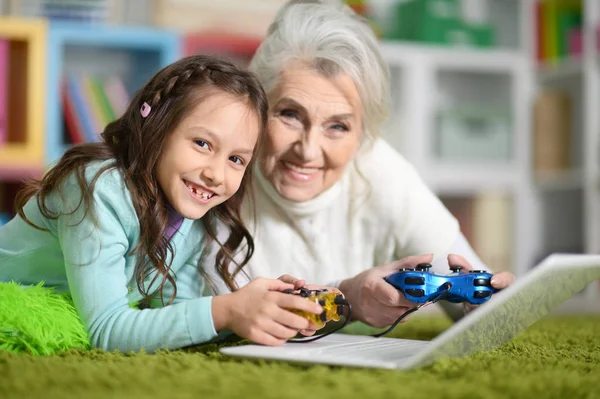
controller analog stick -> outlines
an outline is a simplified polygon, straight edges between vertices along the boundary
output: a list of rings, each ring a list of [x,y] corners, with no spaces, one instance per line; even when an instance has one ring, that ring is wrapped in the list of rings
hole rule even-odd
[[[451,271],[456,273],[461,272],[459,271],[463,269],[463,266],[451,266],[449,267]]]
[[[416,270],[421,271],[428,271],[432,266],[431,264],[427,263],[423,263],[416,266]]]

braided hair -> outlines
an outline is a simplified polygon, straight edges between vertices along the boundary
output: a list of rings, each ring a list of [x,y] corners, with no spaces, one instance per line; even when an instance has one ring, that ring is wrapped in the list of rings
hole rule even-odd
[[[40,230],[44,228],[35,225],[25,217],[23,208],[29,199],[35,196],[41,213],[47,218],[56,219],[61,215],[49,209],[46,204],[47,197],[70,175],[75,175],[82,194],[79,205],[84,204],[86,213],[95,218],[92,202],[94,185],[101,174],[112,168],[117,168],[121,173],[130,192],[140,225],[140,238],[138,244],[129,254],[137,254],[135,277],[139,291],[144,295],[146,304],[158,292],[161,298],[163,288],[168,281],[174,288],[169,304],[175,299],[177,290],[175,280],[170,270],[169,254],[173,256],[173,248],[164,233],[168,224],[167,201],[158,183],[156,169],[166,139],[186,116],[190,114],[202,101],[215,92],[223,92],[245,101],[256,114],[260,122],[259,139],[238,190],[230,199],[209,210],[203,219],[209,242],[214,239],[220,247],[215,260],[215,266],[223,279],[232,290],[236,289],[234,279],[251,257],[254,250],[253,240],[240,215],[242,203],[249,184],[258,149],[265,133],[267,121],[267,98],[259,82],[252,73],[240,69],[233,64],[210,56],[196,55],[181,59],[162,69],[135,95],[123,115],[106,126],[100,142],[79,144],[67,150],[57,164],[40,180],[29,180],[16,198],[17,211],[23,220]],[[88,184],[85,178],[85,167],[93,161],[112,161],[98,171]],[[218,220],[229,229],[229,236],[223,244],[217,240],[216,226]],[[144,279],[154,271],[162,279],[158,289],[152,289],[153,283],[145,288]],[[245,253],[240,263],[236,262],[233,256],[243,246]],[[145,118],[140,111],[142,105],[151,107],[151,111]],[[230,267],[231,261],[238,265],[231,274]]]

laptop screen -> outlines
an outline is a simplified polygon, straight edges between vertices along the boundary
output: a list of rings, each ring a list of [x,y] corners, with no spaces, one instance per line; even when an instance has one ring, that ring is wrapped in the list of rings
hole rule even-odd
[[[441,357],[452,357],[469,355],[479,351],[488,351],[498,348],[547,314],[559,305],[582,290],[592,282],[600,277],[600,255],[575,255],[557,254],[551,256],[524,276],[516,280],[513,285],[495,294],[492,298],[458,322],[435,339],[430,347],[410,363],[427,364]]]

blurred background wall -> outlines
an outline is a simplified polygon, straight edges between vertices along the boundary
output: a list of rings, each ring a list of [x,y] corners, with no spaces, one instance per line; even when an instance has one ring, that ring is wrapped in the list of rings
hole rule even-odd
[[[600,76],[598,52],[600,40],[600,0],[347,0],[348,4],[368,19],[381,41],[381,49],[392,71],[393,112],[385,127],[385,138],[416,166],[426,181],[459,220],[465,233],[485,262],[497,270],[509,270],[520,276],[551,252],[600,253],[599,131],[600,125]],[[282,0],[0,0],[0,224],[12,217],[14,195],[24,177],[37,176],[72,144],[96,139],[105,124],[120,115],[132,94],[158,69],[184,55],[198,53],[220,54],[244,65],[253,54]],[[600,302],[600,286],[594,283],[577,298]]]

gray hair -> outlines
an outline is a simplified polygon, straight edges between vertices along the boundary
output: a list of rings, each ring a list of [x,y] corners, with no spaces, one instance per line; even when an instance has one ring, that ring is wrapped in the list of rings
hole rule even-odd
[[[364,118],[363,133],[368,138],[378,137],[381,125],[388,116],[390,100],[390,76],[388,67],[379,50],[379,43],[368,23],[348,6],[337,1],[293,0],[286,4],[278,11],[265,39],[260,45],[249,66],[250,70],[256,73],[268,94],[276,87],[281,73],[290,60],[301,61],[313,66],[316,71],[328,77],[341,73],[348,74],[355,84],[362,101]]]

